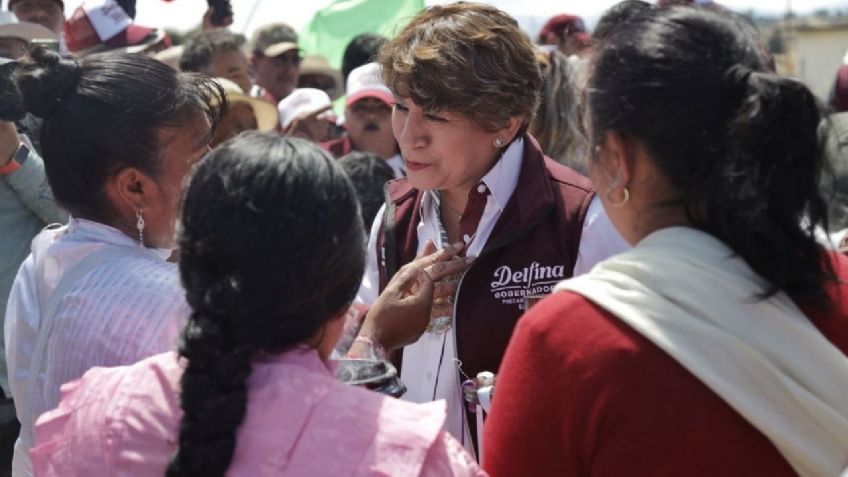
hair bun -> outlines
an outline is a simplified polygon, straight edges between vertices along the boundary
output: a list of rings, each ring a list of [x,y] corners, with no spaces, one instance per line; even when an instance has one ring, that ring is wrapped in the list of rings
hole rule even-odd
[[[19,121],[25,116],[26,112],[23,107],[21,95],[13,79],[14,71],[18,64],[12,60],[5,62],[0,62],[0,120],[7,121]]]
[[[63,57],[57,53],[44,47],[36,47],[30,51],[29,57],[22,59],[15,73],[16,81],[23,100],[24,108],[35,116],[44,118],[54,113],[64,99],[75,92],[78,86],[81,69],[80,61],[71,55]]]
[[[751,77],[754,72],[752,69],[742,64],[737,63],[728,69],[725,75],[725,80],[727,84],[732,90],[737,91],[743,94],[747,91],[750,84]]]

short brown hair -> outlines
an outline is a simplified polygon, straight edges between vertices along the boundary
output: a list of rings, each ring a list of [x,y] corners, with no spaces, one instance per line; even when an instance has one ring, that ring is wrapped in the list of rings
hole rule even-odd
[[[525,121],[519,133],[524,133],[535,112],[539,100],[542,78],[531,40],[519,29],[516,20],[498,9],[488,5],[464,2],[429,7],[414,18],[404,30],[381,49],[379,60],[385,84],[398,96],[411,99],[416,105],[429,112],[448,111],[466,115],[486,131],[494,131],[504,127],[511,117],[524,117]]]

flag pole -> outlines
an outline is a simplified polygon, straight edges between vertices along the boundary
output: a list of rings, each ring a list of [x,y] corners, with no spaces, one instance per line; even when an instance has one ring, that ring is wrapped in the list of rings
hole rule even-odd
[[[251,23],[255,15],[262,0],[255,0],[251,10],[246,19],[243,25],[242,30],[243,34],[247,34],[247,28]]]

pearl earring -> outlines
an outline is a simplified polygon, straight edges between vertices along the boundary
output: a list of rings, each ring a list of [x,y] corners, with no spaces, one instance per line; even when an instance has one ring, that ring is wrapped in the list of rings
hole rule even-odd
[[[499,148],[503,146],[504,144],[504,139],[500,137],[498,137],[494,140],[494,144],[496,148]]]

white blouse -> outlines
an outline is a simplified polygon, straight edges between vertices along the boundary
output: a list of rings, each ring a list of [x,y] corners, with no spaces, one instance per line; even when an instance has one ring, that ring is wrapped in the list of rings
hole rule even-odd
[[[152,355],[175,349],[179,332],[190,311],[186,303],[176,264],[165,261],[170,252],[138,246],[138,242],[112,227],[80,219],[72,219],[67,226],[43,231],[33,242],[31,254],[20,268],[12,288],[5,316],[5,342],[10,385],[21,425],[21,435],[16,443],[13,464],[14,476],[32,475],[28,452],[33,442],[33,424],[40,414],[55,407],[60,399],[60,385],[82,376],[91,367],[127,365]],[[66,293],[58,301],[52,319],[43,315],[61,279],[68,273],[74,273],[73,283],[61,284]],[[41,333],[47,333],[42,357],[36,356],[37,344]],[[73,269],[84,260],[80,270]]]

